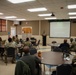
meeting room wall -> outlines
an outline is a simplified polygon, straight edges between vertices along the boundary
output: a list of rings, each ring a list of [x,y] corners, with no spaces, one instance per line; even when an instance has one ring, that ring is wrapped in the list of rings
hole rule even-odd
[[[45,21],[41,21],[41,34],[45,29],[45,31],[47,35],[47,44],[48,44],[55,40],[56,41],[59,43],[64,42],[62,41],[66,38],[51,38],[49,37],[50,29],[50,23],[51,22],[47,21],[43,20]],[[71,41],[68,39],[72,38],[76,38],[76,21],[71,21],[70,25],[71,23],[70,32],[71,37],[69,38],[67,38],[69,43]]]
[[[7,32],[0,32],[0,38],[1,36],[3,40],[7,40],[8,38],[8,34],[11,30],[11,26],[13,25],[13,21],[9,21],[9,19],[6,23],[7,26],[6,31]]]
[[[39,21],[26,21],[21,23],[21,25],[17,26],[17,33],[21,38],[21,28],[24,26],[31,26],[33,31],[32,32],[32,36],[38,39],[36,40],[39,40],[40,38],[41,42],[42,44],[42,35],[43,31],[45,31],[47,35],[47,44],[51,43],[54,39],[55,40],[60,43],[64,41],[63,40],[66,38],[50,38],[49,35],[50,31],[49,33],[50,29],[50,22],[47,20],[43,20]],[[71,37],[74,38],[76,37],[76,28],[75,30],[76,26],[76,22],[71,21],[71,29],[70,34],[71,32]],[[68,42],[70,42],[69,39],[68,37]],[[39,33],[40,31],[40,35]]]
[[[55,40],[59,43],[63,42],[63,39],[65,38],[51,38],[49,37],[49,33],[50,27],[49,29],[50,24],[48,20],[44,20],[38,21],[39,20],[35,21],[27,21],[21,22],[21,25],[17,25],[17,35],[19,35],[19,38],[22,38],[21,32],[22,34],[21,29],[22,27],[27,26],[31,26],[32,28],[32,36],[38,39],[39,40],[40,38],[41,42],[42,44],[42,35],[43,31],[45,31],[47,35],[47,44],[51,43],[54,39]],[[12,31],[10,30],[11,28],[12,25],[13,27],[13,21],[7,21],[7,31],[5,32],[0,32],[0,36],[4,39],[7,39],[8,37],[8,32]],[[71,22],[71,37],[75,38],[76,36],[76,23]],[[40,31],[40,35],[39,33]],[[68,40],[69,42],[69,39]]]
[[[23,33],[21,31],[22,27],[27,27],[28,26],[32,27],[32,35],[39,35],[39,21],[25,21],[21,22],[21,25],[18,25],[17,28],[17,34],[19,34],[19,35]]]

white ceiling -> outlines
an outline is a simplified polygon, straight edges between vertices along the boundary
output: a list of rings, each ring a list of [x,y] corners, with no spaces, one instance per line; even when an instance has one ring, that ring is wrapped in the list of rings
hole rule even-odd
[[[69,17],[68,12],[71,11],[75,11],[76,13],[76,9],[71,9],[73,10],[67,9],[67,5],[72,4],[76,4],[76,0],[38,0],[31,2],[17,4],[13,4],[9,2],[6,0],[0,0],[0,12],[4,13],[4,15],[0,15],[0,18],[4,18],[6,16],[17,16],[19,18],[25,18],[27,20],[45,20],[43,19],[47,17],[39,17],[38,14],[42,14],[54,12],[54,13],[58,20],[59,19],[69,19]],[[38,8],[39,7],[43,7],[47,8],[47,11],[41,12],[31,12],[27,11],[27,9],[34,8]],[[63,9],[60,8],[63,7]]]

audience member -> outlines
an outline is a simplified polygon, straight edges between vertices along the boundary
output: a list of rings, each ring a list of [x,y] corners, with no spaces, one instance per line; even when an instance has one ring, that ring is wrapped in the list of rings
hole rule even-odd
[[[70,46],[71,50],[72,51],[76,52],[76,40],[74,40],[71,44],[71,48]]]
[[[73,38],[70,38],[70,39],[71,44],[74,40]]]
[[[0,55],[3,60],[4,47],[5,41],[4,42],[0,36]]]
[[[64,39],[64,42],[60,44],[59,48],[63,49],[62,50],[62,52],[69,52],[70,44],[69,46],[69,42],[68,44],[66,39]]]
[[[16,35],[15,38],[16,43],[18,44],[19,42],[18,35]]]
[[[13,36],[12,39],[12,41],[16,41],[15,36]]]
[[[11,47],[17,48],[15,47],[17,47],[16,43],[12,41],[12,38],[8,38],[8,43],[5,44],[5,46],[6,48]]]
[[[0,48],[2,44],[2,38],[0,36]]]
[[[30,38],[26,38],[26,40],[24,44],[27,46],[31,47],[32,44],[31,43],[29,39]]]
[[[40,75],[41,73],[40,65],[38,65],[42,62],[41,61],[38,57],[34,55],[30,55],[29,51],[29,47],[27,46],[26,45],[23,49],[24,53],[25,53],[23,57],[20,58],[20,60],[21,60],[29,66],[31,71],[31,75]],[[17,65],[17,64],[16,63],[16,65]]]

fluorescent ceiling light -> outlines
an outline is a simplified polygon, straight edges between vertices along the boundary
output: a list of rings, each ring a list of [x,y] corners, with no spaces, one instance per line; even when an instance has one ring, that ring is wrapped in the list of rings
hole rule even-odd
[[[18,18],[15,16],[8,16],[4,18],[8,19],[13,18]]]
[[[38,14],[38,16],[51,16],[53,14],[51,13],[49,14]]]
[[[3,15],[3,13],[0,13],[0,15]]]
[[[58,19],[55,17],[48,17],[50,18],[45,18],[46,20],[51,19]]]
[[[70,12],[67,14],[72,15],[76,15],[76,12]]]
[[[72,17],[68,17],[71,19],[76,19],[76,16]]]
[[[75,9],[76,7],[76,5],[68,5],[68,7],[67,5],[68,9]]]
[[[23,21],[27,19],[25,19],[15,19],[18,21]]]
[[[34,12],[45,11],[47,11],[47,9],[43,7],[44,8],[39,8],[27,9],[27,11]]]
[[[34,0],[7,0],[10,2],[16,4],[17,3],[21,3],[25,2],[36,1]]]

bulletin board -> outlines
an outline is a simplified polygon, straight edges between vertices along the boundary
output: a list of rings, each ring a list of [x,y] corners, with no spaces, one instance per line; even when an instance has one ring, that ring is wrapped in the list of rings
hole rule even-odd
[[[30,38],[32,34],[32,27],[30,26],[25,26],[23,27],[22,28],[22,38],[25,39],[28,37]]]

